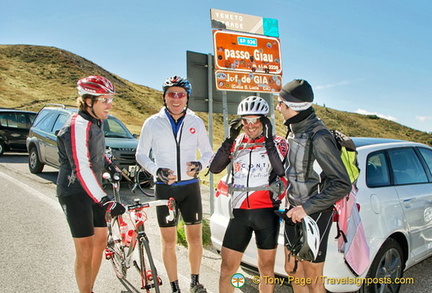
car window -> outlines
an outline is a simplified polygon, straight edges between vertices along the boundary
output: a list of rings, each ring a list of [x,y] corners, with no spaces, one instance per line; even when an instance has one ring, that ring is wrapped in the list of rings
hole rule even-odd
[[[59,113],[57,112],[51,112],[47,114],[39,121],[38,120],[37,128],[45,132],[52,132],[53,126],[57,118]]]
[[[43,109],[38,113],[37,117],[35,117],[33,124],[33,126],[38,126],[38,125],[46,116],[50,114],[52,115],[54,114],[53,111],[51,111],[47,109]]]
[[[413,148],[402,148],[398,149],[392,149],[388,150],[390,161],[391,162],[395,185],[407,184],[422,183],[428,182],[427,176],[423,167]]]
[[[419,149],[419,150],[423,157],[428,167],[431,174],[432,174],[432,151],[430,149],[420,148]]]
[[[53,133],[54,133],[62,128],[63,125],[65,124],[69,117],[67,114],[61,113],[63,114],[60,114],[56,120],[56,121],[53,128]]]
[[[2,116],[1,120],[2,126],[13,128],[22,128],[24,127],[20,127],[19,121],[16,113],[10,112],[6,113],[3,113],[1,114]],[[24,125],[25,127],[25,122]]]
[[[370,187],[375,187],[390,186],[390,178],[388,169],[388,166],[384,152],[376,152],[378,153],[373,153],[369,155],[367,160],[366,177],[366,184]]]
[[[121,122],[117,119],[111,116],[108,119],[104,120],[104,131],[105,137],[129,138],[133,138],[132,134],[130,132],[122,122]]]

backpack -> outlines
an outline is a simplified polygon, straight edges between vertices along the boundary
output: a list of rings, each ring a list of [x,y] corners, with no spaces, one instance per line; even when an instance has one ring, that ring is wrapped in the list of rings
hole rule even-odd
[[[360,171],[358,164],[356,147],[351,138],[339,131],[335,130],[329,130],[332,134],[341,153],[341,158],[349,176],[352,187],[351,191],[341,199],[334,204],[334,218],[336,219],[338,247],[339,252],[344,253],[345,262],[353,273],[358,276],[364,273],[369,264],[370,250],[365,235],[359,212],[359,207],[356,202],[356,195],[358,190],[356,184]],[[312,144],[312,138],[320,129],[327,129],[324,125],[319,125],[313,129],[311,137],[311,144]],[[312,150],[312,145],[310,146],[310,153]]]

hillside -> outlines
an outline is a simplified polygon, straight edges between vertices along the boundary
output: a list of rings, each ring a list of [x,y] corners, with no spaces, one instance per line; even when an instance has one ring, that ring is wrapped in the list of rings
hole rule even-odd
[[[113,82],[118,93],[112,113],[123,121],[133,133],[139,134],[142,123],[148,116],[158,112],[162,105],[161,92],[157,90],[130,82],[114,74],[107,71],[90,61],[67,51],[53,47],[22,45],[0,45],[0,107],[7,107],[37,111],[47,103],[57,103],[75,105],[76,91],[75,85],[77,80],[88,75],[103,75]],[[393,138],[416,141],[432,145],[432,134],[415,130],[373,115],[368,116],[336,110],[315,105],[317,113],[329,128],[338,129],[351,136],[367,136]],[[222,115],[214,114],[214,147],[217,148],[223,139]],[[285,136],[285,128],[281,117],[276,112],[277,126],[277,134]],[[207,113],[197,113],[207,122]]]

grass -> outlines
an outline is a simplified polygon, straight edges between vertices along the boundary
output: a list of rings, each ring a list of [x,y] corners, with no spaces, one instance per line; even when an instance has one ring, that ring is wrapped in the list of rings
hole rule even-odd
[[[211,240],[211,236],[209,224],[208,220],[207,220],[203,218],[202,223],[202,233],[203,247],[207,247],[212,245]],[[187,243],[185,232],[185,228],[184,227],[185,225],[183,220],[180,220],[177,229],[177,233],[178,239],[177,243],[186,247],[188,246]]]

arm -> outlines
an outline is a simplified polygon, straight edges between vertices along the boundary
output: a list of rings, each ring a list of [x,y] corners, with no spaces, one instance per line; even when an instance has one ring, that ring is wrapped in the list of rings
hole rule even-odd
[[[279,149],[276,148],[275,142],[275,138],[272,133],[272,126],[271,122],[268,118],[264,116],[260,119],[263,125],[263,133],[265,137],[265,146],[273,171],[277,176],[282,177],[285,175],[285,170],[282,162],[287,153],[288,148],[285,140],[279,142],[281,143],[285,143],[285,146],[279,146]],[[283,151],[284,148],[287,151]],[[281,150],[281,153],[277,152]]]
[[[90,136],[91,127],[91,122],[84,119],[80,119],[80,115],[75,115],[71,124],[71,143],[66,147],[71,148],[67,152],[71,162],[73,162],[73,167],[81,185],[88,195],[92,198],[94,202],[98,203],[103,197],[107,195],[102,188],[96,174],[91,167],[90,155],[88,147],[88,143]]]
[[[151,160],[149,156],[152,145],[153,136],[152,127],[152,121],[148,119],[144,123],[141,131],[137,148],[136,153],[136,159],[139,165],[143,167],[154,176],[157,176],[156,172],[159,167]]]
[[[226,167],[231,161],[231,151],[234,141],[233,139],[227,138],[222,144],[221,146],[216,153],[211,161],[209,168],[210,172],[217,174],[223,171]]]

